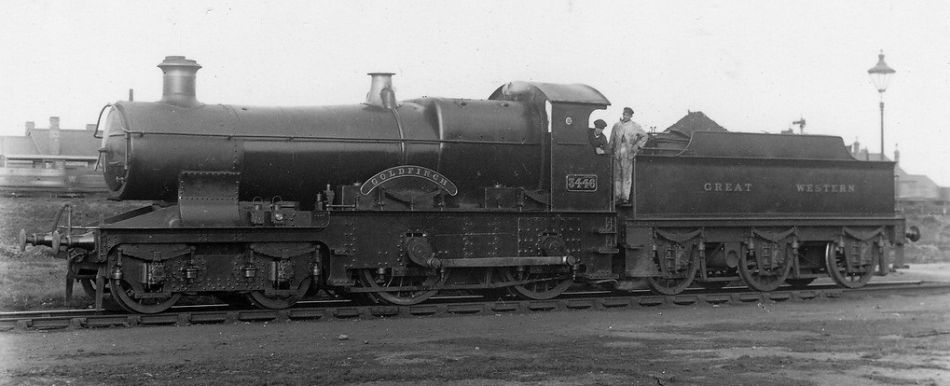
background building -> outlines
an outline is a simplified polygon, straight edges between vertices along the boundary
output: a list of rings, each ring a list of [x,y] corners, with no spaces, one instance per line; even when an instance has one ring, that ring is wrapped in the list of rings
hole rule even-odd
[[[893,161],[897,163],[895,170],[896,206],[896,211],[906,217],[908,226],[917,226],[921,231],[921,239],[909,247],[907,253],[908,257],[925,261],[944,261],[950,258],[950,187],[941,187],[926,175],[908,173],[900,166],[900,151],[895,151]],[[861,148],[860,143],[856,141],[852,145],[852,155],[857,159],[864,160],[891,161],[887,157],[877,153],[869,153],[866,148]]]
[[[11,195],[40,192],[54,194],[83,194],[105,192],[107,191],[102,175],[95,170],[98,152],[99,140],[94,137],[95,125],[86,125],[85,130],[67,130],[60,127],[59,117],[50,117],[49,128],[36,128],[34,122],[26,122],[25,136],[0,136],[0,192]]]

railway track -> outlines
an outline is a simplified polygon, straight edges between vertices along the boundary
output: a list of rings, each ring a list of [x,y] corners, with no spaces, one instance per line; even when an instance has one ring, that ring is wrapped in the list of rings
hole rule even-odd
[[[245,322],[327,321],[341,319],[417,317],[448,317],[464,315],[564,311],[599,310],[732,304],[755,304],[773,302],[800,301],[886,294],[911,296],[917,294],[950,292],[950,282],[905,281],[901,282],[873,283],[858,289],[845,289],[833,286],[811,286],[800,289],[785,287],[773,292],[756,292],[743,287],[730,287],[715,291],[696,289],[673,296],[656,295],[646,290],[621,294],[609,292],[575,292],[550,300],[507,300],[487,301],[479,296],[456,296],[435,298],[429,303],[410,306],[360,305],[344,300],[305,301],[292,308],[283,310],[237,309],[225,304],[174,307],[169,312],[151,315],[116,313],[104,310],[49,310],[0,313],[0,331],[54,330],[96,328],[135,327],[170,325],[215,324]]]

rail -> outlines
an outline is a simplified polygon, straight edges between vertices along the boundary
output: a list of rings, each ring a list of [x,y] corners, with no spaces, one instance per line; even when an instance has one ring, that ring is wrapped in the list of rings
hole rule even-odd
[[[364,318],[435,317],[450,317],[470,315],[490,315],[502,313],[526,313],[560,311],[632,310],[642,308],[735,304],[758,304],[771,302],[829,300],[853,296],[877,295],[882,292],[909,295],[950,292],[950,282],[881,282],[857,289],[846,289],[830,286],[812,286],[801,289],[787,288],[772,292],[757,292],[742,288],[729,288],[725,291],[692,290],[676,296],[653,295],[647,291],[622,294],[599,292],[572,293],[553,300],[507,300],[487,301],[480,297],[449,297],[430,303],[408,306],[378,305],[366,306],[340,300],[328,300],[313,302],[302,302],[296,307],[284,310],[238,309],[223,305],[173,307],[172,312],[150,315],[112,313],[102,310],[53,310],[0,313],[0,331],[68,330],[94,328],[138,327],[162,325],[185,326],[189,325],[255,322],[324,321]]]

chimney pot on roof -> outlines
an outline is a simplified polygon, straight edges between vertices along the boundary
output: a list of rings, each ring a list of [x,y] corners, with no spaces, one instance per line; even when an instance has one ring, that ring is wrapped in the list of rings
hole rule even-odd
[[[50,124],[49,129],[49,154],[54,155],[61,155],[61,139],[60,122],[60,118],[52,115],[49,119]]]
[[[25,135],[29,135],[31,131],[35,129],[35,122],[33,121],[28,121],[25,123],[25,127],[26,131]]]

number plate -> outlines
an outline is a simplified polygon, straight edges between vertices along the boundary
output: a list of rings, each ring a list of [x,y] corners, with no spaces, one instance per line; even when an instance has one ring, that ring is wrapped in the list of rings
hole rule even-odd
[[[581,192],[595,192],[598,188],[598,176],[593,174],[568,174],[566,177],[566,188],[568,191]]]

